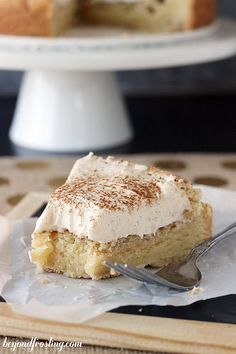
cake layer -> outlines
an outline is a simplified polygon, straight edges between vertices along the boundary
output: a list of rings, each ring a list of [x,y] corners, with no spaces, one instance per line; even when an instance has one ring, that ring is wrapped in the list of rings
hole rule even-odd
[[[88,0],[83,3],[83,7],[81,11],[81,16],[84,20],[86,22],[93,24],[101,25],[118,26],[152,32],[170,32],[191,29],[208,25],[212,23],[216,14],[216,0],[166,0],[162,1],[154,0],[131,1],[127,0]]]
[[[52,231],[62,232],[67,230],[78,238],[91,240],[103,243],[114,241],[132,235],[138,235],[141,239],[146,235],[155,233],[160,228],[175,222],[188,219],[193,211],[194,203],[198,203],[199,195],[191,186],[188,181],[166,172],[153,167],[148,167],[125,161],[116,160],[110,157],[105,159],[90,154],[76,162],[66,183],[52,195],[46,208],[37,223],[35,232]]]
[[[72,24],[73,24],[77,15],[78,4],[78,0],[4,0],[0,0],[0,33],[4,34],[32,36],[52,36],[60,34]]]
[[[137,29],[144,31],[164,32],[168,32],[189,29],[208,25],[214,20],[216,12],[216,0],[0,0],[0,34],[6,34],[32,36],[53,36],[62,33],[76,21],[78,23],[82,17],[85,23],[100,25],[119,26]]]
[[[160,267],[184,259],[191,251],[195,247],[211,237],[212,211],[209,205],[205,204],[196,205],[196,209],[191,218],[186,222],[178,222],[160,229],[153,235],[148,235],[142,238],[136,235],[131,235],[126,238],[122,238],[115,242],[100,243],[86,239],[80,239],[68,231],[62,232],[41,232],[35,233],[32,245],[33,247],[31,254],[32,261],[37,265],[39,271],[46,270],[44,271],[60,273],[73,278],[87,278],[98,279],[107,278],[118,274],[108,268],[104,264],[105,261],[109,261],[138,266],[142,266],[149,265],[153,267]]]

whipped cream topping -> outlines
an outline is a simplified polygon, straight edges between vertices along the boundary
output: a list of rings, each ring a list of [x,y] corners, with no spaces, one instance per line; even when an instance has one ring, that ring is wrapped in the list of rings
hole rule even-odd
[[[142,236],[155,233],[160,228],[175,222],[184,220],[184,212],[192,208],[184,187],[186,182],[169,173],[154,168],[115,159],[111,157],[104,159],[91,153],[76,162],[65,184],[56,190],[52,196],[44,212],[38,220],[35,232],[50,231],[54,230],[61,232],[67,230],[80,238],[85,238],[102,243],[114,241],[130,235],[136,235]]]

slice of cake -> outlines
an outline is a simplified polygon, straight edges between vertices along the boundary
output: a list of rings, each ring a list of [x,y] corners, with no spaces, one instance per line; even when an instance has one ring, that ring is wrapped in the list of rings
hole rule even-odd
[[[192,29],[205,26],[212,23],[216,14],[216,0],[84,0],[82,9],[81,11],[83,19],[87,22],[94,24],[115,26],[119,26],[136,29],[144,31],[157,32],[169,32]]]
[[[155,168],[114,159],[110,156],[106,159],[90,154],[76,162],[66,183],[55,191],[51,197],[45,210],[39,219],[33,234],[31,258],[32,262],[36,264],[39,271],[44,271],[60,273],[73,278],[85,278],[100,279],[109,277],[116,274],[104,265],[105,261],[117,262],[137,266],[144,266],[161,267],[170,263],[184,259],[194,247],[211,237],[212,211],[210,206],[201,202],[199,190],[193,188],[189,182],[168,172]]]
[[[3,34],[22,35],[31,36],[52,36],[60,34],[73,24],[74,24],[77,19],[78,11],[78,0],[0,0],[0,33]]]

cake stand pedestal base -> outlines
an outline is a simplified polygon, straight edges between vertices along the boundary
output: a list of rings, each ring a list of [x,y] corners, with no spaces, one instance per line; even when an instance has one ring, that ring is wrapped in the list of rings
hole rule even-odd
[[[131,140],[133,134],[116,80],[115,74],[107,72],[78,72],[56,71],[30,71],[25,74],[18,100],[15,114],[10,131],[10,138],[13,143],[24,148],[53,152],[70,152],[94,150],[100,150],[115,147],[127,143]]]

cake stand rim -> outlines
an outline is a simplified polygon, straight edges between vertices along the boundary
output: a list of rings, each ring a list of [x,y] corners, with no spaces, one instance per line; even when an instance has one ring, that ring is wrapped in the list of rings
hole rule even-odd
[[[129,70],[175,66],[212,61],[225,58],[236,54],[236,38],[234,34],[236,30],[236,21],[222,18],[217,21],[211,28],[205,29],[196,30],[188,33],[170,34],[164,36],[160,35],[152,35],[136,38],[132,41],[125,38],[119,38],[115,41],[111,38],[94,40],[90,39],[66,38],[49,39],[9,36],[0,36],[0,68],[12,70],[17,69],[22,70],[26,69],[33,70],[41,69],[46,70],[61,70],[100,71]],[[208,50],[211,45],[213,54]],[[169,40],[162,40],[167,36]],[[191,58],[191,52],[195,53]]]

